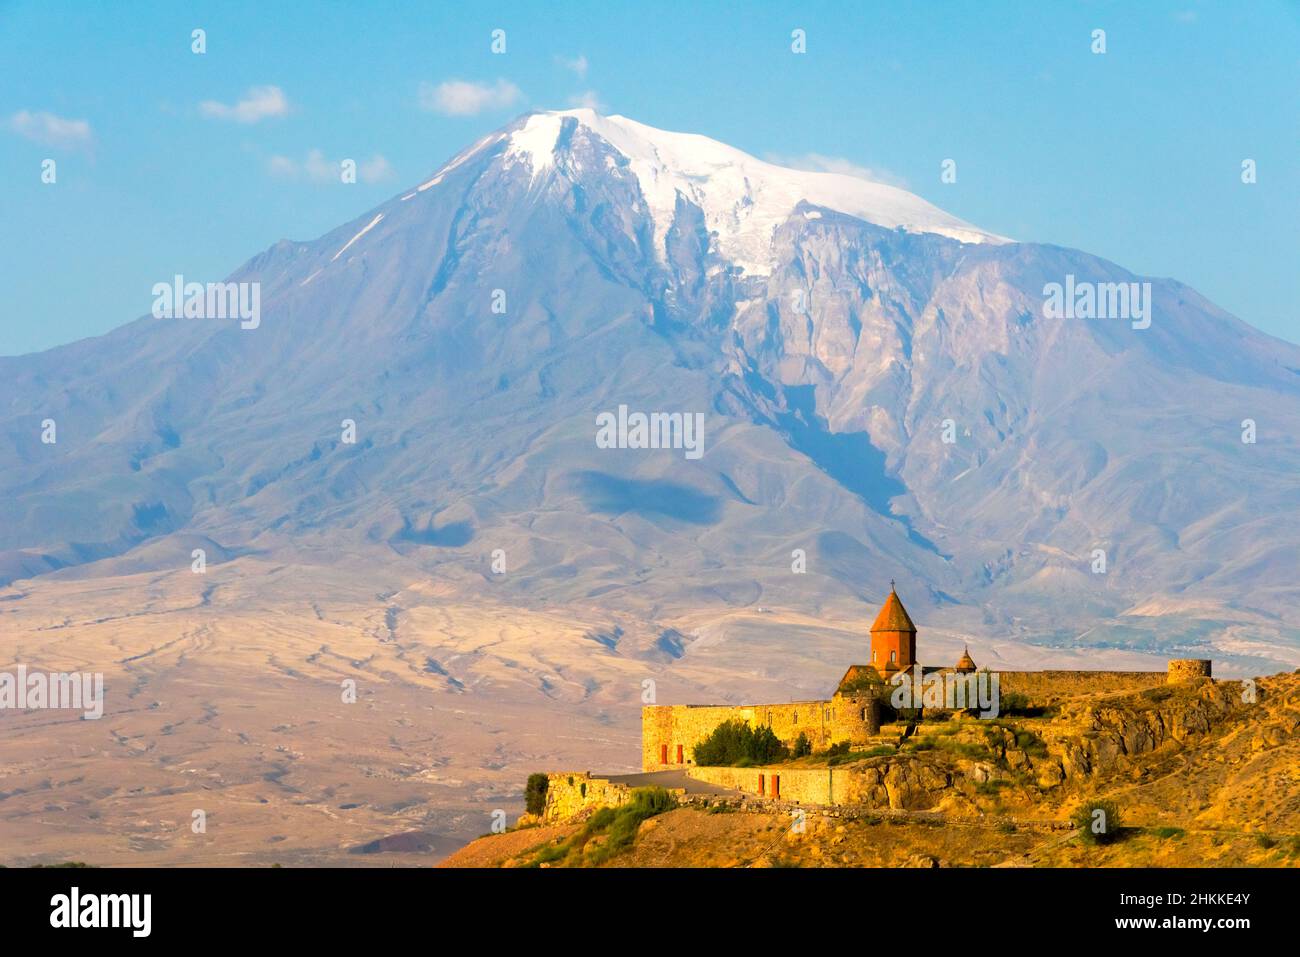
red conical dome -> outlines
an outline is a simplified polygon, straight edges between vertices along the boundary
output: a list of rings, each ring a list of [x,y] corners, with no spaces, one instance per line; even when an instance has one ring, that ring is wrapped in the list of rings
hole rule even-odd
[[[893,588],[891,580],[891,591],[879,612],[871,629],[871,664],[883,675],[910,668],[916,662],[916,628]]]
[[[916,633],[916,628],[895,592],[892,589],[870,630],[872,632],[892,631]]]

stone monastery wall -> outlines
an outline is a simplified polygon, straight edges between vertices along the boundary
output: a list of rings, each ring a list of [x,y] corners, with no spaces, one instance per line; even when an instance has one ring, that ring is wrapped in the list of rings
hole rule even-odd
[[[1166,672],[1116,671],[998,671],[1001,694],[1014,693],[1027,695],[1032,706],[1044,706],[1062,698],[1084,694],[1142,690],[1164,684],[1167,680]]]
[[[653,771],[694,767],[692,749],[720,724],[729,720],[741,720],[754,727],[767,726],[789,746],[804,732],[816,751],[842,741],[861,744],[879,729],[879,717],[867,695],[837,695],[831,700],[740,706],[676,705],[648,706],[642,709],[642,770]],[[1026,695],[1031,706],[1046,706],[1064,698],[1090,693],[1105,693],[1141,690],[1209,673],[1209,662],[1171,662],[1168,672],[1116,671],[999,671],[1000,692]]]
[[[617,807],[631,800],[633,790],[620,783],[615,783],[603,778],[593,777],[587,772],[549,773],[545,807],[542,817],[546,820],[565,820],[589,808]]]
[[[647,706],[642,709],[642,769],[648,771],[676,769],[694,765],[692,750],[719,725],[729,720],[741,720],[753,727],[768,726],[784,742],[793,743],[802,731],[816,749],[826,748],[831,742],[831,701],[804,701],[795,703],[743,706],[705,706],[685,705]]]
[[[853,778],[841,770],[830,768],[798,769],[790,768],[757,768],[693,767],[687,773],[694,779],[772,799],[801,804],[829,805],[850,801],[847,785]],[[836,784],[840,793],[836,794]]]
[[[788,747],[803,733],[815,751],[843,742],[855,745],[868,744],[879,732],[882,710],[888,713],[889,686],[878,682],[882,676],[888,682],[893,674],[887,662],[878,676],[873,666],[853,665],[845,674],[843,689],[827,700],[739,706],[691,705],[652,705],[642,709],[642,770],[651,771],[695,768],[693,749],[719,725],[730,720],[740,720],[753,727],[768,727]],[[1211,676],[1211,661],[1190,659],[1169,662],[1168,672],[1111,671],[998,671],[1000,693],[1025,696],[1030,707],[1050,706],[1061,699],[1087,694],[1141,691],[1167,683]],[[904,669],[915,659],[915,627],[892,589],[871,630],[873,648],[879,657],[878,641]],[[925,668],[926,674],[954,672],[959,667],[969,676],[975,667],[967,652],[954,668]],[[804,789],[802,776],[791,775],[787,787]],[[856,679],[866,676],[877,680],[863,682]],[[823,785],[829,789],[830,776]]]

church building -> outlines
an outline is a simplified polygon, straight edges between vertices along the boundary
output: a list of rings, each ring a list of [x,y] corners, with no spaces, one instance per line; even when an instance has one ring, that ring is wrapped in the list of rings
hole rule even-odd
[[[653,705],[642,708],[642,766],[647,772],[692,766],[692,749],[722,722],[739,719],[755,727],[766,726],[787,746],[792,746],[802,733],[816,751],[837,743],[864,744],[880,730],[882,704],[891,680],[917,663],[917,629],[890,582],[891,588],[870,629],[869,663],[849,666],[830,699],[740,706],[686,705]],[[976,667],[967,652],[953,670],[974,671]]]

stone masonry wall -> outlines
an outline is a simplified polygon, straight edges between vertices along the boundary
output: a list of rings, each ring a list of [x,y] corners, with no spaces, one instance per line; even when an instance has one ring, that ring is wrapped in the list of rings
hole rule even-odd
[[[1165,672],[1117,671],[998,671],[1001,693],[1013,692],[1026,695],[1033,706],[1043,706],[1064,698],[1098,692],[1136,691],[1164,684],[1167,680]]]
[[[694,767],[692,749],[722,722],[739,719],[754,727],[767,725],[786,745],[792,745],[800,733],[805,733],[815,750],[821,750],[844,739],[863,744],[867,735],[876,733],[876,726],[857,727],[864,703],[838,697],[830,701],[807,701],[778,704],[738,706],[676,705],[648,706],[642,709],[642,770],[651,771]],[[1207,674],[1209,662],[1192,660],[1170,662],[1169,672],[1116,671],[999,671],[1001,692],[1026,695],[1031,706],[1045,706],[1082,694],[1138,691]]]
[[[954,784],[956,775],[942,768],[932,767],[912,756],[902,755],[866,766],[826,768],[797,768],[781,767],[745,768],[692,767],[685,772],[692,778],[769,799],[792,804],[829,806],[851,804],[866,807],[902,810],[922,810],[931,808],[940,802]]]
[[[542,817],[546,821],[565,820],[589,808],[617,807],[631,800],[632,789],[605,779],[593,777],[587,772],[560,772],[548,774],[548,785],[545,808]]]
[[[1177,683],[1211,676],[1212,668],[1212,662],[1208,659],[1183,659],[1181,660],[1171,660],[1168,664],[1168,674],[1167,679],[1169,683]]]
[[[787,745],[792,745],[801,732],[807,735],[814,749],[821,750],[843,739],[862,744],[864,733],[875,733],[876,728],[853,730],[846,726],[847,718],[858,718],[863,702],[853,702],[853,714],[842,713],[846,703],[843,699],[740,706],[683,705],[652,705],[642,709],[642,770],[649,771],[694,767],[692,749],[722,722],[740,719],[754,727],[766,725]],[[1001,692],[1024,694],[1032,706],[1045,706],[1076,695],[1098,692],[1138,691],[1167,683],[1166,672],[1112,671],[999,671]]]
[[[694,779],[724,787],[732,788],[754,795],[762,795],[771,798],[779,796],[780,800],[791,803],[826,805],[837,803],[834,799],[832,785],[835,769],[827,768],[814,769],[698,767],[692,766],[686,773]],[[779,795],[773,793],[779,786]],[[759,778],[763,778],[761,791]]]
[[[828,701],[803,701],[794,703],[742,706],[707,706],[681,705],[647,706],[642,709],[642,767],[646,772],[694,766],[692,749],[725,721],[740,719],[753,727],[768,726],[786,745],[792,745],[801,733],[805,733],[815,749],[824,749],[832,743],[832,703]],[[681,761],[677,760],[680,745]]]

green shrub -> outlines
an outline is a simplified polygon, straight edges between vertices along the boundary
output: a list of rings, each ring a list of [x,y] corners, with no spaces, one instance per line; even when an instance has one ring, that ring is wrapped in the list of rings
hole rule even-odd
[[[537,866],[544,863],[571,862],[592,866],[600,865],[632,845],[641,822],[676,807],[676,799],[662,787],[634,789],[631,801],[619,808],[603,807],[592,814],[578,833],[562,843],[543,847],[534,857],[529,866]],[[587,844],[596,836],[603,836],[603,841],[588,851]]]
[[[525,792],[526,812],[538,816],[544,812],[549,780],[545,773],[535,773],[528,776]]]
[[[693,759],[696,764],[702,766],[746,766],[767,764],[787,759],[790,751],[768,727],[752,728],[742,720],[730,720],[719,725],[707,737],[693,748]]]
[[[637,788],[633,793],[633,800],[624,807],[639,815],[644,819],[672,810],[676,807],[676,801],[672,793],[660,787]]]
[[[1072,818],[1085,844],[1111,844],[1119,838],[1121,830],[1121,820],[1118,806],[1113,801],[1106,799],[1095,799],[1083,802],[1076,810]]]
[[[799,758],[812,754],[812,745],[805,732],[800,732],[793,746],[792,757]]]
[[[1018,747],[1034,757],[1046,757],[1047,751],[1045,742],[1037,735],[1031,731],[1018,728],[1015,732],[1015,740]]]
[[[633,845],[638,828],[644,820],[673,809],[677,802],[670,792],[658,787],[638,789],[634,790],[632,801],[618,809],[606,808],[611,813],[607,816],[595,815],[588,823],[588,838],[603,829],[606,833],[605,841],[586,855],[585,863],[595,866],[603,863]]]
[[[553,863],[562,859],[568,855],[568,847],[566,843],[548,845],[538,852],[531,864],[536,865],[544,863]]]
[[[1181,838],[1185,833],[1184,829],[1170,826],[1164,826],[1153,829],[1152,833],[1156,836],[1162,839],[1172,839]]]
[[[997,703],[999,715],[1024,715],[1031,711],[1028,696],[1022,693],[1014,692],[1000,692]]]
[[[602,807],[595,812],[588,820],[585,829],[591,833],[595,833],[605,830],[613,821],[617,814],[617,809],[610,807]]]
[[[769,728],[760,728],[754,732],[754,752],[752,756],[753,760],[763,763],[770,763],[787,759],[789,755],[789,750]]]

